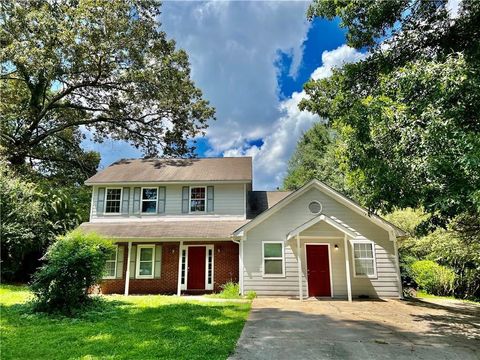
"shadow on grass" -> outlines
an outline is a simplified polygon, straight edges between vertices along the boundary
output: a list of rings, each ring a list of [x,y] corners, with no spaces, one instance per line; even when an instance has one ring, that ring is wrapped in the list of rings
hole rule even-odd
[[[127,359],[181,358],[186,359],[224,359],[232,352],[242,329],[249,310],[249,304],[203,303],[188,302],[166,298],[165,303],[158,302],[160,298],[151,297],[153,304],[142,302],[116,300],[98,301],[76,317],[70,318],[62,316],[32,313],[30,304],[18,304],[1,307],[2,336],[1,341],[2,359],[31,358],[37,359],[44,358],[66,359],[87,357],[100,358]]]

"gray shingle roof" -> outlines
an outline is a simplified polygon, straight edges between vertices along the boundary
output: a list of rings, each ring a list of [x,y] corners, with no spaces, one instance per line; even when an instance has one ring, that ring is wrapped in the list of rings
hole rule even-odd
[[[234,231],[249,221],[236,221],[224,220],[225,221],[212,220],[196,221],[152,221],[122,222],[105,222],[101,223],[91,222],[84,223],[80,225],[79,229],[86,232],[94,232],[105,237],[120,238],[150,238],[154,239],[161,238],[169,239],[180,238],[221,239],[228,239]]]
[[[270,208],[283,199],[292,193],[291,191],[249,191],[248,196],[247,218],[252,219],[264,211]]]
[[[177,182],[200,181],[240,181],[250,182],[252,179],[252,157],[231,157],[229,158],[209,158],[187,159],[126,159],[115,162],[105,169],[85,181],[87,185],[107,183],[152,182]]]

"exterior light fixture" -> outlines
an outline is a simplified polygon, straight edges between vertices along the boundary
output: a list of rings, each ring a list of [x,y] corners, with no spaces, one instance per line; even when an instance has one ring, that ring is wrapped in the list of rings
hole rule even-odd
[[[336,243],[334,246],[335,250],[338,250],[339,248],[339,247]]]

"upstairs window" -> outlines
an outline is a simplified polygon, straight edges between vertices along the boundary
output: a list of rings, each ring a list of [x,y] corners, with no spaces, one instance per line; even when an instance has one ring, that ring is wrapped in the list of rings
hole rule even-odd
[[[355,277],[376,277],[376,268],[375,261],[374,244],[369,241],[356,241],[352,242],[352,246],[354,262],[354,273]]]
[[[122,190],[121,188],[108,188],[106,189],[105,208],[105,213],[110,213],[114,214],[116,213],[120,213],[121,206]]]
[[[142,188],[142,213],[155,213],[157,212],[157,208],[158,190],[157,188]]]
[[[191,187],[190,190],[190,212],[205,212],[206,204],[206,188],[204,187]]]

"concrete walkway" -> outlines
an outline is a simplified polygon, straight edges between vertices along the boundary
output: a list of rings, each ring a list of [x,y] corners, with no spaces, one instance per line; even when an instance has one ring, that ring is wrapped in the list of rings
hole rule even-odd
[[[295,300],[276,298],[262,298],[254,300],[251,313],[231,359],[396,359],[463,359],[480,359],[480,307],[473,304],[459,306],[419,301],[402,301],[398,300],[378,301],[355,301],[351,303],[340,301],[309,300],[302,302]]]

